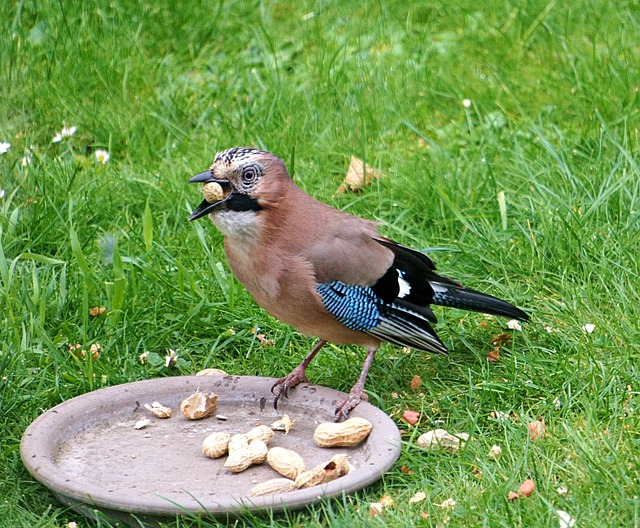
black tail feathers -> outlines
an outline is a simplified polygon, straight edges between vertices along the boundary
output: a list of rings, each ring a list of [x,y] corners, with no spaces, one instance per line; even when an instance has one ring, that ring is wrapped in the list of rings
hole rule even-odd
[[[452,307],[499,316],[525,321],[529,320],[529,315],[522,310],[505,301],[489,295],[461,287],[452,286],[451,284],[431,283],[435,293],[433,303],[441,306]]]

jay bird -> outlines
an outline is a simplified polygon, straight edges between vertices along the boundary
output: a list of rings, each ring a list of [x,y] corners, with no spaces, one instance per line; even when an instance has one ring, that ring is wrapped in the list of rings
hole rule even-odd
[[[262,308],[276,318],[303,333],[321,339],[299,366],[272,386],[276,409],[279,397],[300,383],[308,381],[304,370],[326,342],[363,345],[368,350],[360,375],[348,396],[336,409],[336,420],[342,420],[361,400],[367,375],[381,341],[445,355],[448,351],[431,326],[437,320],[429,305],[441,305],[523,320],[530,318],[525,312],[505,301],[464,287],[459,282],[438,274],[429,256],[384,237],[378,231],[378,223],[348,214],[316,200],[298,187],[289,175],[283,162],[273,154],[252,148],[231,148],[217,154],[209,169],[191,178],[188,183],[218,183],[223,193],[212,201],[203,200],[188,220],[195,220],[207,215],[224,236],[225,251],[231,270]]]

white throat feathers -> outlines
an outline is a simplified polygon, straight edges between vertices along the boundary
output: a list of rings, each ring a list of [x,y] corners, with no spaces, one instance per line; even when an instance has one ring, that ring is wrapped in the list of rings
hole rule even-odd
[[[218,229],[224,235],[230,238],[238,240],[245,240],[249,242],[257,240],[262,226],[263,221],[255,211],[221,211],[209,215],[212,221]]]

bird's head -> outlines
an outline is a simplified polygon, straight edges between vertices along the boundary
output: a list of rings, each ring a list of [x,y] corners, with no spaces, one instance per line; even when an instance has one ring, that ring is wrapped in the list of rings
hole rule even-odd
[[[209,214],[214,214],[226,211],[243,212],[258,212],[275,204],[281,195],[283,182],[290,179],[283,162],[274,155],[268,152],[248,147],[236,147],[217,153],[209,169],[191,178],[188,183],[217,183],[222,189],[222,197],[211,202],[206,199],[202,201],[188,220],[195,220]]]

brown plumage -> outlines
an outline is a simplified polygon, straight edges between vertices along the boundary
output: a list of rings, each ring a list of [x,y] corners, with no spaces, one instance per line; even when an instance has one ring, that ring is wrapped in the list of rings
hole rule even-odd
[[[435,267],[427,256],[382,237],[375,222],[353,216],[317,201],[299,188],[289,176],[282,161],[271,153],[248,148],[236,148],[218,153],[209,170],[192,178],[191,182],[218,182],[225,191],[225,198],[215,203],[203,201],[193,214],[191,220],[207,215],[225,236],[225,250],[231,270],[261,306],[273,316],[307,335],[321,338],[319,344],[290,375],[278,381],[273,389],[277,399],[306,378],[304,370],[325,341],[366,346],[368,353],[360,377],[347,399],[338,406],[336,418],[341,419],[360,401],[368,371],[381,340],[446,354],[446,349],[429,324],[436,320],[428,304],[443,304],[523,319],[528,318],[524,312],[499,299],[466,289],[456,282],[436,274]]]

